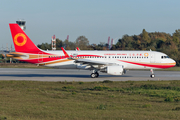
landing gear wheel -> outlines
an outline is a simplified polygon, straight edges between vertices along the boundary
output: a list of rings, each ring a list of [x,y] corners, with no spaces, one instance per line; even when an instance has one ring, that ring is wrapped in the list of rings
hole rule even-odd
[[[92,73],[91,76],[91,78],[95,78],[97,75],[98,74]]]
[[[151,73],[150,77],[153,78],[155,77],[153,70],[154,69],[149,70],[151,71]]]
[[[153,78],[156,76],[153,74],[151,74],[150,77]]]
[[[99,78],[99,73],[98,72],[95,73],[97,78],[98,76]]]
[[[99,73],[97,71],[96,73],[92,73],[91,76],[91,78],[95,78],[99,76]]]

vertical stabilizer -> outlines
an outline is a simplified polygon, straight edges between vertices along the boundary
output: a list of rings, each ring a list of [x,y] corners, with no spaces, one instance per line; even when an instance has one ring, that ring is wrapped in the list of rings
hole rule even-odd
[[[16,52],[20,52],[31,53],[37,53],[42,51],[31,41],[31,40],[26,34],[19,26],[18,24],[9,24],[11,32],[14,45],[15,49]]]

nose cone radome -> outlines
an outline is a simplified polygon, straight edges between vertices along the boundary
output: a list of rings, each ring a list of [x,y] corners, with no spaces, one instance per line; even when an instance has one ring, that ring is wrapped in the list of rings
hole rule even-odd
[[[169,58],[171,59],[167,59],[162,62],[162,66],[163,64],[162,68],[164,69],[173,67],[177,64],[176,63],[173,59]]]
[[[174,67],[176,65],[176,61],[172,59],[172,63],[174,63]]]
[[[173,68],[176,64],[176,61],[172,59],[171,58],[168,62],[169,65],[172,65]]]

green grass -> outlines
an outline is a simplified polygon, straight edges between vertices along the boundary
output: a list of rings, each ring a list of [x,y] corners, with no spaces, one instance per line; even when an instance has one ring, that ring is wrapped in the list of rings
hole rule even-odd
[[[69,120],[73,119],[78,120],[89,120],[93,119],[108,120],[117,119],[117,120],[148,119],[157,119],[161,120],[176,119],[180,119],[180,113],[179,115],[180,107],[179,101],[180,99],[180,81],[142,81],[110,82],[112,81],[104,82],[46,82],[24,81],[0,81],[0,120],[6,119],[11,120],[17,119],[18,120],[49,120],[58,119]]]

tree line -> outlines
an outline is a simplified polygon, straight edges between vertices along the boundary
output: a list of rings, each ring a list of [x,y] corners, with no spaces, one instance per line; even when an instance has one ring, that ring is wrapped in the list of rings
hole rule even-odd
[[[107,43],[91,44],[90,46],[88,39],[84,36],[79,36],[74,43],[67,40],[65,40],[63,41],[58,38],[56,40],[56,48],[57,50],[61,50],[61,47],[63,47],[67,50],[75,50],[77,46],[78,47],[82,50],[149,50],[162,52],[166,54],[177,62],[177,66],[180,66],[180,29],[176,30],[175,31],[172,35],[167,33],[161,32],[153,32],[149,33],[144,29],[141,31],[143,32],[138,35],[132,35],[130,36],[126,34],[127,35],[123,35],[123,37],[118,40],[118,42],[109,49],[109,45]],[[43,44],[38,44],[38,47],[44,50],[51,50],[51,43],[41,43]]]

